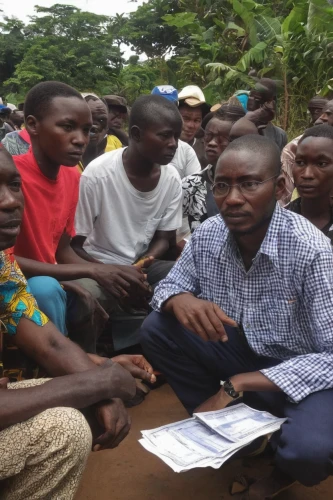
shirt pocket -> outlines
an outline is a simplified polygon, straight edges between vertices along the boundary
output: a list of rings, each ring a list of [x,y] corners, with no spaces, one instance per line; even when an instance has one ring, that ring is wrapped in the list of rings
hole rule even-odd
[[[298,334],[297,321],[297,316],[299,307],[297,299],[276,299],[275,301],[269,304],[268,313],[270,320],[270,333],[264,343],[279,345],[291,350],[297,350],[300,346],[301,340]]]

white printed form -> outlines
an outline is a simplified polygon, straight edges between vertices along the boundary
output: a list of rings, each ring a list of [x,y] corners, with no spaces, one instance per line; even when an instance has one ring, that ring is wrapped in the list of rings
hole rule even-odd
[[[279,429],[281,425],[286,419],[278,418],[267,412],[259,411],[249,407],[243,403],[223,409],[219,411],[205,412],[193,414],[196,418],[220,435],[233,442],[241,442],[250,438],[253,440],[260,435],[272,433]]]
[[[145,441],[152,445],[159,455],[163,455],[171,459],[173,463],[182,468],[187,467],[210,465],[213,458],[217,458],[228,457],[235,449],[239,448],[239,444],[233,443],[212,431],[193,418],[187,420],[167,425],[151,431],[142,431],[142,435]],[[209,458],[209,464],[206,462]]]

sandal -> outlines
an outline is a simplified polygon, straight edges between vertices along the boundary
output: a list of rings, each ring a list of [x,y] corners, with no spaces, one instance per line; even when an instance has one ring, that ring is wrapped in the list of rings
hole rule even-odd
[[[243,481],[243,485],[241,481],[237,482],[239,487],[244,486],[243,490],[238,497],[241,500],[270,500],[276,497],[281,493],[292,487],[296,482],[296,481],[275,467],[270,476],[259,479],[251,484],[251,480]],[[246,492],[246,483],[248,487]]]

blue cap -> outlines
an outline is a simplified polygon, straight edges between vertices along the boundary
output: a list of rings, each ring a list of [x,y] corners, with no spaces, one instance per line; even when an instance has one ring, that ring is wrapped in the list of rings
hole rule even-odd
[[[236,91],[234,95],[240,102],[244,110],[247,111],[247,106],[249,95],[249,91],[243,90],[238,90],[240,91]]]
[[[3,112],[11,112],[11,109],[8,107],[2,104],[0,104],[0,113]]]
[[[176,89],[173,86],[169,85],[163,85],[159,86],[155,86],[151,93],[153,95],[159,95],[167,99],[172,102],[177,103],[178,103],[178,93]]]

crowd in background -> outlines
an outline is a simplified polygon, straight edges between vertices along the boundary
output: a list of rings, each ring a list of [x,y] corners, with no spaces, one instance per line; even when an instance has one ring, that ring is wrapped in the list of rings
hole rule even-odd
[[[3,400],[0,416],[0,446],[5,465],[0,465],[0,488],[5,498],[73,498],[92,444],[95,451],[119,445],[131,426],[124,404],[130,406],[141,402],[162,371],[188,411],[219,409],[246,392],[266,391],[280,396],[265,408],[295,421],[275,444],[278,470],[303,484],[315,485],[332,473],[330,424],[325,424],[326,446],[316,431],[302,450],[294,425],[306,432],[314,412],[332,410],[326,399],[333,388],[330,372],[333,345],[330,330],[333,284],[329,241],[333,241],[333,216],[331,198],[333,183],[333,101],[315,95],[308,104],[310,128],[289,143],[285,131],[275,125],[278,88],[273,79],[254,79],[252,90],[238,90],[223,103],[207,103],[202,89],[192,84],[178,91],[170,85],[155,86],[150,95],[139,96],[130,109],[123,96],[84,94],[60,82],[42,82],[31,89],[20,106],[0,103],[0,285],[1,289],[0,388]],[[147,355],[114,354],[141,343]],[[222,396],[218,389],[221,380],[227,380]],[[299,459],[296,465],[287,453],[295,453]],[[249,371],[248,379],[236,378]]]

